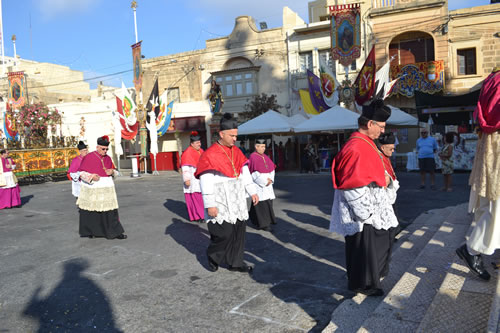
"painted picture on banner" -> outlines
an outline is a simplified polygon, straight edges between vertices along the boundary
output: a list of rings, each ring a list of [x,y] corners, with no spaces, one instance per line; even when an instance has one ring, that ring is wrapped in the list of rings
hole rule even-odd
[[[345,52],[349,52],[352,47],[353,47],[354,41],[354,29],[352,25],[346,20],[344,20],[341,24],[338,30],[340,31],[338,32],[339,38],[339,47]]]

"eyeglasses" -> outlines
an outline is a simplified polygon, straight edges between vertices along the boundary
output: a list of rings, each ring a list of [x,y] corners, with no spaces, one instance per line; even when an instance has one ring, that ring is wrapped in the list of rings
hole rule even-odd
[[[103,147],[99,148],[104,151],[108,151],[110,149],[108,148],[101,148]]]
[[[382,126],[375,121],[372,121],[374,124],[378,126],[381,130],[385,130],[385,126]]]

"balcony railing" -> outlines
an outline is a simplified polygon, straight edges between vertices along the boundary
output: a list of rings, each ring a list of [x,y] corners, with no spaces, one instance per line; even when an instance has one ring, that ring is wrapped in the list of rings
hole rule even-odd
[[[399,3],[404,3],[409,1],[399,0],[372,0],[372,8],[376,9],[377,8],[382,8],[387,7],[394,6]]]

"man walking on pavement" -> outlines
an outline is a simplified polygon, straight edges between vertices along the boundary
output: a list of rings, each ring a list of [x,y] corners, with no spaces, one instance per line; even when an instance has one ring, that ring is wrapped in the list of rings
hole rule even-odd
[[[358,120],[359,129],[351,135],[347,143],[335,157],[332,166],[332,177],[335,190],[330,225],[330,231],[335,232],[345,237],[346,266],[349,290],[371,296],[382,296],[384,292],[381,287],[381,278],[388,274],[390,258],[395,231],[398,223],[392,207],[396,197],[391,198],[388,194],[387,188],[395,185],[384,166],[382,153],[378,149],[373,140],[377,139],[385,129],[385,123],[392,111],[380,100],[376,100],[367,106],[363,106],[362,114]],[[389,192],[395,193],[395,190]]]
[[[206,150],[199,160],[195,176],[200,179],[205,211],[205,218],[211,238],[211,242],[207,250],[209,269],[215,272],[222,263],[226,263],[231,271],[252,272],[252,267],[245,264],[243,260],[244,254],[246,223],[249,216],[246,200],[246,192],[251,196],[253,205],[257,205],[259,200],[256,189],[247,165],[248,161],[239,148],[235,146],[238,129],[238,122],[227,112],[220,121],[219,140]]]

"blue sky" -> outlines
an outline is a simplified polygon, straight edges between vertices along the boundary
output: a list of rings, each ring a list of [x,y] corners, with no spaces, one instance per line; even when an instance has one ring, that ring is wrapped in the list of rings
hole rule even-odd
[[[10,38],[14,33],[17,38],[16,44],[17,54],[23,58],[69,66],[73,69],[84,71],[86,79],[132,69],[131,45],[135,42],[133,19],[133,13],[130,0],[2,0],[5,55],[13,56],[13,46]],[[282,6],[287,6],[296,12],[307,22],[307,0],[254,0],[250,1],[228,0],[138,0],[137,16],[139,40],[143,40],[142,53],[148,58],[203,48],[205,39],[228,35],[232,30],[235,18],[240,15],[252,15],[258,23],[265,20],[269,28],[282,26]],[[452,9],[488,4],[490,0],[449,0],[449,8]],[[127,86],[131,86],[132,74],[127,73],[101,79],[107,85],[119,85],[122,79]],[[92,80],[90,85],[94,88],[98,80]]]

